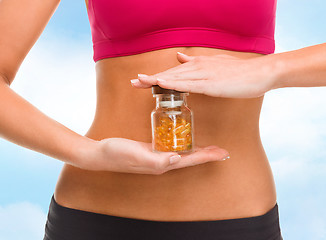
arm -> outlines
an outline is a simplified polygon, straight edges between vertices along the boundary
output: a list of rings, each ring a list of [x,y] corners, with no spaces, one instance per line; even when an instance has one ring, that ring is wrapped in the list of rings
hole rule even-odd
[[[82,166],[81,160],[82,155],[86,154],[88,150],[95,146],[96,141],[80,135],[72,131],[56,121],[48,117],[16,93],[9,87],[4,78],[0,77],[0,110],[1,114],[0,119],[0,137],[1,137],[21,146],[34,150],[76,166]]]
[[[274,80],[273,89],[287,87],[311,87],[326,86],[326,43],[315,45],[296,50],[275,54],[270,56],[269,62],[274,66],[275,71],[273,71],[275,75]]]
[[[223,54],[210,56],[190,56],[182,54],[177,55],[178,61],[183,64],[159,73],[148,76],[140,76],[136,79],[131,80],[131,84],[137,88],[147,88],[157,84],[164,88],[203,94],[215,97],[244,98],[258,97],[270,90],[285,87],[307,87],[326,86],[326,43],[291,51],[261,56],[247,59],[239,58]]]
[[[23,60],[40,35],[59,4],[59,0],[4,0],[0,2],[0,104],[0,136],[21,146],[43,153],[52,157],[57,158],[74,165],[79,165],[80,155],[86,152],[88,148],[92,148],[96,141],[80,135],[74,132],[52,119],[45,115],[32,105],[13,91],[10,86]]]
[[[0,76],[0,136],[21,146],[34,150],[63,161],[74,166],[88,170],[125,172],[157,175],[173,169],[191,166],[211,161],[218,161],[225,160],[229,153],[223,149],[213,146],[206,148],[197,148],[196,152],[187,156],[183,156],[182,159],[175,153],[168,152],[164,153],[153,153],[151,149],[151,143],[146,143],[120,138],[108,138],[100,141],[96,141],[76,133],[54,120],[46,116],[36,108],[9,88],[7,81]],[[175,162],[171,162],[171,157],[174,157]]]

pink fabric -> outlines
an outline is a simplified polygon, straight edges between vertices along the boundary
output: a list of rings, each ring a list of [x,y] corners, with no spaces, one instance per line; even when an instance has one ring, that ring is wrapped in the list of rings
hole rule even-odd
[[[95,62],[101,59],[136,54],[170,47],[187,46],[198,46],[267,54],[272,54],[275,50],[274,34],[275,28],[276,0],[89,0],[88,6],[88,13],[91,29],[94,53],[93,58]]]

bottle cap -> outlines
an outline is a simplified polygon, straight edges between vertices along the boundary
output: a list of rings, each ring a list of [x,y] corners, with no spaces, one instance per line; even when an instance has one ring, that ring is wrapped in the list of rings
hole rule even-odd
[[[167,89],[163,88],[158,85],[153,85],[152,88],[152,94],[176,94],[185,93],[187,92],[183,92],[171,89]]]

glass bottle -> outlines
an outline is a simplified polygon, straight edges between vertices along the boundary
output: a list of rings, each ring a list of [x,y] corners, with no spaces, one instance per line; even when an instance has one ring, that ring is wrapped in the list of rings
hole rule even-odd
[[[157,85],[152,85],[152,93],[156,100],[156,108],[151,113],[152,137],[152,148],[154,152],[162,152],[171,151],[179,153],[185,153],[193,151],[194,142],[193,135],[193,116],[192,111],[188,108],[186,98],[190,93],[168,89],[164,89]]]

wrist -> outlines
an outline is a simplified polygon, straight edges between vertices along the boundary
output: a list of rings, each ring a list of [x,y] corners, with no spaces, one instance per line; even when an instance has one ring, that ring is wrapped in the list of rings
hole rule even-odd
[[[68,163],[76,167],[78,167],[84,169],[89,169],[93,161],[92,160],[96,158],[100,151],[99,148],[99,141],[89,138],[85,136],[81,136],[81,138],[73,144],[72,149],[71,155],[71,159]]]
[[[286,69],[285,62],[283,58],[282,59],[282,54],[278,53],[276,54],[271,54],[264,57],[266,61],[264,63],[265,66],[268,66],[266,74],[268,75],[269,83],[269,90],[271,90],[284,87],[284,76]]]

